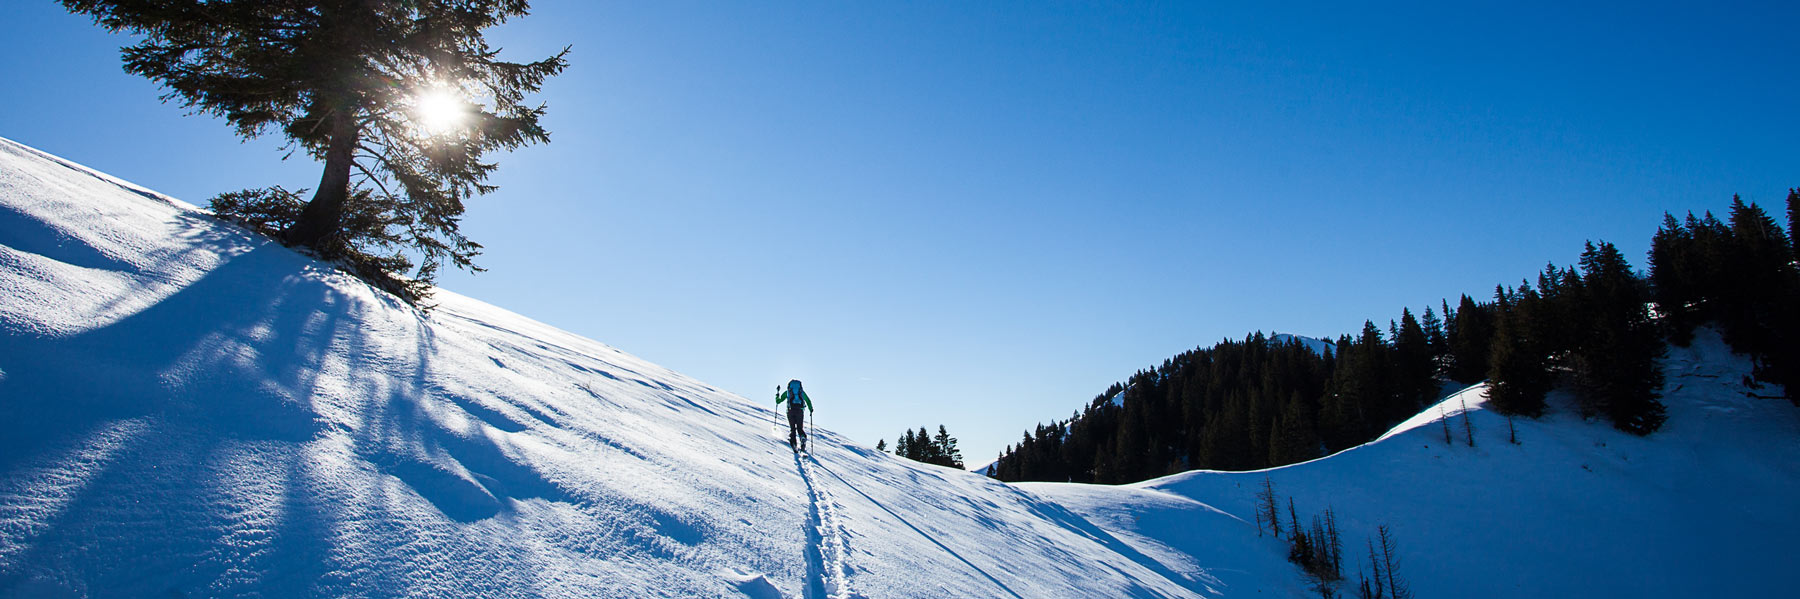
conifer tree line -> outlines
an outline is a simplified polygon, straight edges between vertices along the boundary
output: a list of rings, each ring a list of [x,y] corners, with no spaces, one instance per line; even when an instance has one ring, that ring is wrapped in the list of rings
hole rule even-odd
[[[960,469],[965,468],[962,455],[957,446],[957,440],[949,434],[944,426],[940,425],[935,436],[930,435],[924,426],[916,431],[908,430],[897,439],[894,448],[894,455],[921,462]],[[886,451],[885,439],[877,444],[877,450]]]
[[[1709,323],[1716,324],[1729,346],[1754,360],[1756,381],[1784,386],[1785,397],[1800,406],[1800,300],[1800,235],[1795,234],[1800,210],[1800,189],[1790,190],[1786,202],[1788,227],[1786,231],[1758,205],[1734,197],[1724,223],[1709,212],[1699,217],[1690,214],[1680,221],[1667,214],[1653,241],[1650,257],[1650,287],[1670,342],[1683,348],[1692,341],[1694,327]]]
[[[1782,385],[1787,399],[1800,403],[1800,273],[1797,241],[1757,205],[1734,197],[1726,222],[1708,214],[1678,220],[1669,214],[1651,242],[1647,273],[1639,273],[1611,242],[1588,242],[1574,267],[1548,265],[1531,280],[1496,287],[1491,300],[1462,296],[1454,306],[1445,301],[1417,316],[1407,307],[1383,329],[1370,320],[1356,336],[1341,336],[1329,350],[1316,354],[1296,340],[1277,342],[1261,333],[1182,353],[1113,385],[1067,419],[1039,425],[1003,451],[987,474],[1008,481],[1067,481],[1112,484],[1134,482],[1191,469],[1250,470],[1301,462],[1367,442],[1437,399],[1443,386],[1489,382],[1490,406],[1509,416],[1542,416],[1548,392],[1559,387],[1571,390],[1583,415],[1603,417],[1622,430],[1642,435],[1657,431],[1666,418],[1660,395],[1665,342],[1686,346],[1699,326],[1717,326],[1732,349],[1754,360],[1756,381]],[[1787,195],[1788,225],[1794,226],[1800,189]]]

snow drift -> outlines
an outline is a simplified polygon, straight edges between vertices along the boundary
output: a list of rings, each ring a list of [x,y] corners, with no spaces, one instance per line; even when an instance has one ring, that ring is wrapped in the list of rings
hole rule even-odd
[[[1306,514],[1331,505],[1354,545],[1379,522],[1395,527],[1405,569],[1418,596],[1775,595],[1794,584],[1780,540],[1798,533],[1791,507],[1800,486],[1800,424],[1787,404],[1741,397],[1742,364],[1707,338],[1670,358],[1670,427],[1645,440],[1565,415],[1518,423],[1520,446],[1506,442],[1506,422],[1482,410],[1479,387],[1446,401],[1452,413],[1467,403],[1478,445],[1444,444],[1434,410],[1363,447],[1309,463],[1258,473],[1193,472],[1128,487],[998,483],[977,475],[899,460],[820,429],[811,458],[795,457],[773,430],[768,401],[735,396],[605,346],[446,291],[427,317],[331,268],[160,195],[0,138],[0,596],[527,597],[1187,597],[1296,596],[1308,593],[1282,547],[1248,522],[1253,487],[1266,476]]]

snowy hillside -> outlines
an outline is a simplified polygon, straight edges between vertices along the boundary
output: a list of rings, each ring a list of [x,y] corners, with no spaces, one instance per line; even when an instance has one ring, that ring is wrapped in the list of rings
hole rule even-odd
[[[1274,551],[1243,551],[1244,546],[1284,547],[1276,540],[1259,537],[1240,520],[1253,519],[1256,488],[1267,478],[1281,497],[1293,499],[1303,524],[1328,506],[1337,514],[1346,536],[1346,575],[1354,583],[1358,563],[1367,564],[1365,541],[1381,523],[1391,526],[1402,550],[1400,573],[1418,597],[1788,597],[1797,579],[1790,565],[1795,555],[1786,540],[1800,533],[1794,508],[1800,495],[1800,413],[1784,400],[1752,397],[1742,383],[1751,367],[1730,353],[1716,333],[1703,329],[1690,349],[1672,348],[1665,362],[1668,423],[1648,439],[1618,432],[1602,421],[1582,421],[1566,395],[1552,394],[1552,413],[1541,420],[1515,420],[1517,444],[1510,443],[1507,418],[1486,410],[1483,385],[1465,389],[1366,445],[1302,464],[1249,473],[1193,471],[1118,489],[1072,485],[1026,484],[1027,490],[1064,505],[1160,561],[1189,564],[1177,573],[1208,571],[1229,586],[1238,586],[1277,567]],[[1461,412],[1467,406],[1470,431],[1465,431]],[[1449,416],[1449,443],[1445,443],[1444,415]]]
[[[1194,472],[1129,487],[998,483],[977,475],[895,459],[821,429],[814,457],[797,459],[777,436],[766,398],[740,398],[597,343],[443,290],[436,311],[424,317],[335,270],[159,195],[0,138],[0,597],[1087,597],[1301,597],[1306,588],[1280,545],[1249,524],[1251,488],[1266,475],[1307,514],[1331,504],[1354,544],[1381,522],[1395,527],[1407,576],[1421,597],[1598,595],[1769,596],[1794,583],[1780,540],[1798,532],[1791,507],[1800,489],[1800,424],[1787,404],[1734,396],[1743,366],[1707,338],[1672,357],[1669,428],[1650,439],[1629,438],[1563,414],[1518,424],[1521,446],[1505,443],[1505,422],[1480,409],[1479,389],[1467,393],[1478,447],[1446,446],[1432,412],[1381,440],[1332,457],[1263,473]]]
[[[621,597],[1182,596],[1182,587],[1139,563],[1117,560],[1107,536],[1053,504],[976,475],[900,461],[822,431],[814,461],[799,461],[772,432],[769,409],[595,343],[449,292],[427,318],[314,261],[199,214],[192,207],[0,140],[0,409],[0,592],[15,596],[520,596]]]
[[[144,596],[1027,597],[1188,596],[1181,583],[1114,552],[1120,543],[1063,508],[981,476],[894,459],[821,430],[814,458],[799,461],[773,433],[767,402],[736,397],[607,347],[455,294],[439,292],[440,307],[425,318],[332,269],[150,192],[0,139],[0,491],[0,593],[9,596]]]

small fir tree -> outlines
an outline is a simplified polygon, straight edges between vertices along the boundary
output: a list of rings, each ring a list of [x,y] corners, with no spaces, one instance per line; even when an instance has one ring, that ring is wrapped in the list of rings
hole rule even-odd
[[[938,433],[934,440],[934,444],[937,448],[936,452],[939,459],[939,465],[947,466],[960,469],[964,468],[962,456],[958,448],[956,439],[948,434],[945,425],[939,425]]]

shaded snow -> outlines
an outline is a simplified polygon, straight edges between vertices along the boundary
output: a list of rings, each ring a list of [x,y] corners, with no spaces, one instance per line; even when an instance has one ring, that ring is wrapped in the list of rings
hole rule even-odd
[[[1266,476],[1306,514],[1333,505],[1353,542],[1382,522],[1393,525],[1418,596],[1777,596],[1792,584],[1780,540],[1794,535],[1800,429],[1790,406],[1736,395],[1744,366],[1708,336],[1670,356],[1669,428],[1644,440],[1563,413],[1518,423],[1522,446],[1505,443],[1505,421],[1482,409],[1479,387],[1465,392],[1478,447],[1445,446],[1432,409],[1376,442],[1328,458],[1260,473],[1193,472],[1124,487],[999,483],[974,474],[909,462],[817,430],[813,457],[796,457],[770,428],[771,409],[605,346],[457,294],[438,291],[439,309],[424,317],[333,269],[148,191],[0,139],[0,597],[222,596],[743,597],[1298,597],[1306,592],[1283,547],[1248,521],[1253,487]]]

